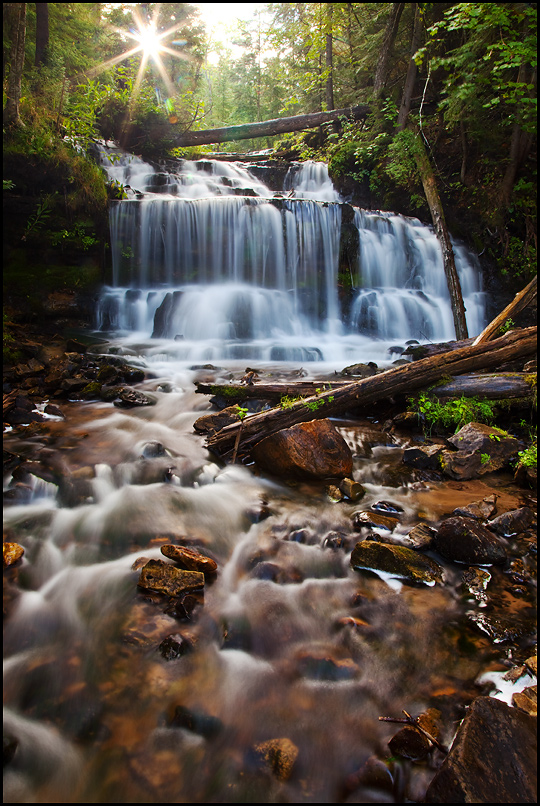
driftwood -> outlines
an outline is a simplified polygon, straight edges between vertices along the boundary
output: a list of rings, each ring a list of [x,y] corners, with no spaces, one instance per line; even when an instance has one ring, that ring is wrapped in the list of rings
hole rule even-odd
[[[441,399],[447,399],[457,397],[477,397],[481,399],[503,399],[507,400],[527,398],[531,396],[531,384],[536,377],[536,373],[507,372],[509,373],[463,374],[445,382],[430,390],[433,394]],[[227,400],[227,405],[240,404],[249,399],[259,399],[278,403],[285,398],[290,400],[300,397],[310,397],[334,389],[345,387],[356,382],[340,380],[319,382],[302,381],[283,383],[256,383],[249,385],[196,383],[196,393],[221,397]]]
[[[507,320],[516,315],[530,304],[536,296],[537,292],[537,275],[533,279],[522,291],[517,294],[512,302],[500,313],[494,318],[473,342],[476,345],[492,339],[496,334],[501,326],[505,324]]]
[[[207,439],[206,444],[210,450],[224,457],[230,456],[241,426],[242,432],[236,449],[245,453],[255,444],[266,436],[301,422],[335,416],[353,408],[367,405],[397,394],[409,393],[420,388],[424,388],[447,376],[452,376],[476,371],[493,369],[509,361],[523,358],[536,353],[537,339],[537,328],[533,327],[511,332],[491,342],[467,347],[414,362],[310,397],[294,403],[288,408],[277,407],[245,418],[241,424],[234,423],[225,427]]]
[[[175,137],[175,145],[181,147],[203,145],[269,136],[315,128],[325,123],[335,121],[341,118],[354,119],[363,119],[369,114],[370,110],[368,106],[362,105],[347,108],[288,117],[207,130],[185,132]]]

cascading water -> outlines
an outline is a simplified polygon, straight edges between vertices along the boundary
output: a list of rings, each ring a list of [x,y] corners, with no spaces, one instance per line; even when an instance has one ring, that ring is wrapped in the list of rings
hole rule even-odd
[[[131,198],[111,205],[111,230],[113,285],[104,289],[98,306],[97,325],[100,330],[121,332],[126,336],[174,341],[161,347],[179,360],[240,358],[260,360],[340,361],[389,358],[387,349],[394,340],[444,340],[453,338],[453,321],[439,244],[432,230],[418,221],[387,213],[368,212],[343,203],[333,186],[325,164],[310,162],[290,167],[282,191],[273,192],[243,166],[209,160],[179,162],[160,172],[140,160],[102,147],[102,162],[110,177],[125,186]],[[469,331],[474,335],[482,329],[485,316],[485,300],[475,259],[462,247],[456,246],[456,264],[463,288]]]
[[[5,448],[17,467],[4,478],[11,505],[4,508],[4,539],[25,549],[19,564],[7,569],[4,633],[4,790],[6,803],[420,802],[434,766],[411,766],[412,789],[404,793],[410,769],[390,761],[387,742],[398,726],[378,721],[380,716],[399,716],[404,708],[415,714],[434,704],[445,712],[446,742],[479,673],[505,650],[495,645],[475,651],[468,615],[485,605],[459,599],[459,570],[446,562],[446,583],[428,588],[351,569],[351,549],[366,534],[353,527],[354,512],[395,508],[392,542],[405,545],[414,525],[436,525],[443,514],[486,495],[486,485],[425,485],[401,462],[404,443],[372,422],[336,421],[354,456],[353,478],[366,490],[361,502],[335,500],[323,481],[289,486],[237,464],[224,467],[212,461],[193,425],[210,404],[194,390],[194,380],[226,381],[239,362],[256,357],[276,363],[256,365],[272,377],[296,377],[305,361],[318,382],[328,377],[324,362],[384,358],[391,339],[451,337],[449,305],[436,241],[429,228],[394,215],[357,210],[339,201],[322,165],[294,166],[281,193],[273,193],[241,166],[215,162],[182,163],[160,172],[138,159],[109,150],[108,175],[125,185],[129,199],[113,205],[111,217],[115,283],[103,291],[99,306],[99,329],[117,333],[92,348],[105,372],[115,371],[118,352],[151,370],[142,386],[153,405],[127,409],[103,402],[59,400],[64,417],[6,435]],[[192,547],[217,562],[217,575],[196,592],[176,599],[139,588],[141,567],[155,559],[170,564],[159,550],[163,544]],[[482,326],[483,304],[473,260],[457,250],[471,334]],[[517,498],[497,488],[498,503],[515,509]],[[189,365],[187,361],[223,358],[221,367]],[[387,540],[384,525],[369,534]],[[354,249],[344,248],[345,228]]]

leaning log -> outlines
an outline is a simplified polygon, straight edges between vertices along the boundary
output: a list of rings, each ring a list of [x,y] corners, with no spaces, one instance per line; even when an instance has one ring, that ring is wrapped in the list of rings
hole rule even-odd
[[[511,361],[536,354],[537,340],[537,328],[533,327],[511,332],[493,341],[474,346],[470,346],[388,370],[384,372],[296,402],[286,408],[277,407],[245,418],[240,424],[234,423],[225,427],[207,439],[206,444],[209,449],[225,458],[230,455],[241,429],[238,446],[240,453],[248,453],[252,446],[270,434],[304,421],[335,416],[353,408],[367,405],[398,394],[406,394],[434,383],[442,378],[481,370],[489,370]]]
[[[206,130],[183,132],[174,139],[174,145],[181,147],[196,146],[278,135],[317,127],[325,123],[335,121],[343,118],[356,120],[366,118],[370,110],[368,106],[361,105],[346,108],[270,120]]]
[[[511,303],[505,307],[503,311],[496,316],[486,327],[473,342],[475,345],[491,339],[495,336],[498,331],[511,317],[516,315],[529,305],[535,299],[537,292],[537,277],[536,275],[525,288],[515,296]]]
[[[531,398],[532,386],[536,386],[536,373],[509,372],[504,373],[466,374],[454,377],[447,381],[425,390],[434,396],[445,400],[458,397],[477,397],[481,399],[498,400],[502,399],[507,400]],[[321,392],[345,387],[356,382],[339,380],[319,382],[313,381],[302,381],[283,383],[255,383],[250,385],[232,384],[214,384],[196,383],[196,393],[220,397],[227,401],[227,405],[241,404],[250,398],[278,403],[284,400],[287,406],[300,397],[304,398],[321,395]]]

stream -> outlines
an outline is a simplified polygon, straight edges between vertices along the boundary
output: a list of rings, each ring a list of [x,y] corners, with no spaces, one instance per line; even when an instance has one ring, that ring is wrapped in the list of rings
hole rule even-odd
[[[407,341],[449,338],[451,315],[431,230],[411,220],[354,209],[350,217],[362,244],[348,300],[339,290],[340,256],[339,221],[344,208],[320,166],[310,165],[276,195],[243,167],[184,165],[184,173],[164,173],[118,153],[109,170],[132,194],[111,210],[114,280],[100,295],[90,356],[120,357],[146,373],[138,388],[153,404],[125,409],[103,401],[59,401],[63,417],[49,415],[41,430],[7,429],[3,446],[17,455],[46,457],[85,493],[69,501],[55,484],[30,475],[28,500],[4,508],[4,535],[24,548],[14,598],[4,622],[4,736],[17,747],[4,772],[4,800],[13,803],[241,803],[420,802],[442,758],[437,750],[420,764],[389,757],[388,741],[401,726],[378,719],[438,709],[444,742],[450,743],[466,706],[481,692],[511,700],[502,674],[531,654],[534,584],[515,585],[503,567],[489,567],[489,598],[463,589],[463,567],[430,553],[444,568],[444,583],[426,586],[350,567],[351,550],[366,535],[353,527],[354,512],[391,512],[399,521],[390,538],[399,545],[418,523],[435,526],[457,508],[496,494],[498,513],[531,503],[509,473],[500,472],[467,482],[444,480],[403,465],[403,450],[422,436],[390,427],[375,410],[370,418],[333,421],[353,453],[353,478],[367,490],[361,502],[333,499],[323,481],[285,483],[244,464],[223,465],[209,454],[192,424],[212,407],[206,396],[195,393],[195,383],[240,380],[248,365],[270,380],[312,379],[323,383],[354,360],[389,366],[396,357],[388,348]],[[187,546],[216,561],[218,571],[180,601],[139,587],[140,569],[149,560],[163,560],[162,545]],[[457,246],[473,336],[485,324],[485,302],[474,258]],[[481,631],[472,618],[487,608],[510,617],[523,628],[502,639]],[[524,558],[529,546],[510,536],[504,540],[510,557]],[[385,774],[357,776],[373,759],[388,760]],[[315,260],[321,264],[314,279],[308,276]],[[259,195],[232,193],[239,186]],[[389,535],[375,525],[370,534]]]

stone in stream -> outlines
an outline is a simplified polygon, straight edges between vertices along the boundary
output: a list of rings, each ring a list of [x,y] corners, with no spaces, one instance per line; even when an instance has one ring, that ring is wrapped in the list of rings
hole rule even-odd
[[[377,528],[392,532],[399,523],[398,518],[391,516],[382,514],[378,512],[366,511],[361,511],[353,513],[352,519],[354,531],[359,531],[365,527]]]
[[[179,633],[175,633],[167,636],[160,644],[158,648],[160,653],[164,658],[166,660],[174,660],[184,655],[193,649],[193,642],[185,636]]]
[[[330,420],[322,419],[300,423],[279,431],[265,438],[255,445],[251,452],[253,458],[262,469],[277,476],[304,479],[322,479],[332,477],[350,477],[353,465],[351,450]]]
[[[351,554],[351,565],[356,570],[365,570],[382,571],[398,577],[417,583],[422,583],[430,585],[442,582],[443,576],[443,569],[437,562],[406,547],[381,543],[371,540],[366,540],[356,544]]]
[[[400,756],[415,761],[426,757],[435,747],[426,735],[411,725],[407,725],[395,734],[388,743],[392,756]],[[431,708],[424,713],[420,714],[416,720],[417,724],[431,735],[434,739],[438,740],[440,735],[440,728],[439,721],[441,714],[438,710]]]
[[[212,559],[191,548],[169,544],[161,546],[161,551],[164,556],[174,561],[181,568],[188,571],[197,571],[210,576],[217,574],[217,563]]]
[[[24,553],[24,548],[18,544],[13,542],[3,542],[3,567],[7,567],[11,566],[21,559]]]
[[[295,744],[289,738],[281,738],[266,741],[256,745],[253,748],[256,758],[268,768],[275,776],[279,781],[287,781],[291,776],[299,751]]]
[[[476,501],[464,506],[456,508],[452,513],[452,515],[473,518],[479,520],[485,521],[492,517],[496,509],[497,496],[493,494],[479,501]]]
[[[451,750],[429,786],[424,802],[429,803],[537,803],[537,758],[536,719],[496,699],[488,697],[478,697],[473,701],[453,743]]]
[[[502,536],[507,536],[516,534],[525,531],[534,522],[534,513],[530,507],[521,507],[521,508],[504,513],[489,522],[489,528]]]
[[[176,597],[186,592],[200,588],[204,586],[204,576],[201,572],[181,570],[164,561],[158,560],[149,560],[145,566],[141,569],[138,585],[143,588],[162,593],[172,597]]]
[[[436,530],[424,523],[420,523],[413,527],[406,538],[407,547],[417,550],[427,550],[432,547],[436,533]]]
[[[520,445],[518,440],[500,429],[492,427],[479,423],[469,423],[447,440],[459,450],[455,451],[442,451],[440,460],[443,472],[452,478],[464,480],[471,479],[502,468],[510,462],[517,455]]]
[[[439,458],[443,450],[443,445],[424,445],[405,448],[403,455],[403,463],[409,466],[422,469],[440,470]]]
[[[446,519],[439,525],[435,539],[435,546],[437,551],[448,560],[463,563],[468,565],[501,564],[506,561],[506,552],[505,548],[496,535],[475,519],[458,516]]]

